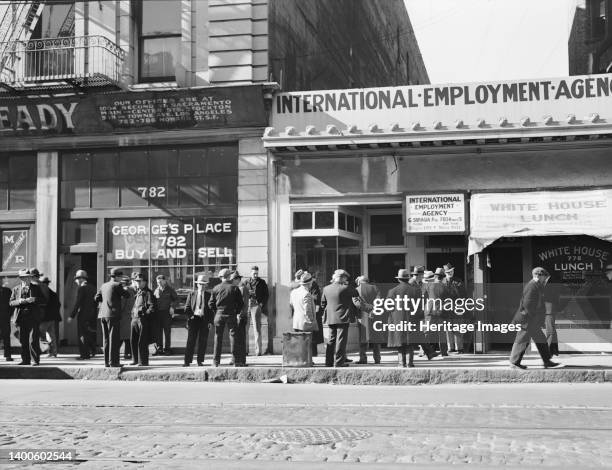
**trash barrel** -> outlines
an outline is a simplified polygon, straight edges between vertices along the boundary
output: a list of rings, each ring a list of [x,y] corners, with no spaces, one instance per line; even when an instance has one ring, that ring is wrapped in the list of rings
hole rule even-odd
[[[312,332],[289,332],[283,334],[283,366],[296,367],[311,367],[312,363],[312,350],[311,346],[312,342]]]

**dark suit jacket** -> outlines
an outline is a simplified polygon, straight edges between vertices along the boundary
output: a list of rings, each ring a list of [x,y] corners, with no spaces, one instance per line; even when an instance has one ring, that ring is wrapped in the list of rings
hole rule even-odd
[[[242,294],[237,286],[235,286],[230,282],[225,282],[225,281],[213,288],[209,302],[210,309],[216,314],[233,315],[237,315],[241,312],[244,303]]]
[[[9,304],[12,292],[10,288],[6,287],[0,287],[0,323],[9,323],[13,308],[12,310]]]
[[[88,283],[86,283],[78,287],[77,292],[77,299],[70,315],[71,319],[78,315],[78,321],[90,321],[96,318],[97,314],[97,305],[95,300],[96,290],[94,286]]]
[[[358,310],[353,301],[353,297],[360,297],[356,289],[350,286],[336,283],[332,283],[323,288],[321,300],[321,307],[324,311],[324,316],[323,320],[326,324],[331,325],[349,323],[352,318],[356,317]]]
[[[189,292],[186,302],[184,312],[188,319],[194,316],[195,311],[197,306],[197,290]],[[204,321],[208,324],[212,323],[214,315],[212,311],[209,306],[210,296],[211,298],[211,293],[205,290],[203,291],[204,295],[203,302],[202,306],[204,311]]]
[[[129,293],[125,291],[122,285],[116,281],[112,280],[103,284],[97,292],[94,299],[100,306],[98,316],[98,318],[121,318],[122,304],[121,299],[129,297]]]
[[[18,325],[24,321],[28,321],[41,322],[41,313],[39,305],[44,305],[45,301],[42,293],[39,287],[33,284],[30,284],[29,289],[29,295],[23,294],[23,285],[19,284],[13,288],[9,305],[15,308],[15,323]],[[33,297],[35,301],[21,304],[21,300],[29,297]]]
[[[60,310],[61,305],[58,294],[54,290],[49,289],[49,295],[46,306],[43,316],[42,321],[62,321]]]
[[[512,323],[520,323],[536,321],[543,321],[545,312],[544,297],[544,290],[542,286],[534,280],[532,279],[525,285],[519,306]]]

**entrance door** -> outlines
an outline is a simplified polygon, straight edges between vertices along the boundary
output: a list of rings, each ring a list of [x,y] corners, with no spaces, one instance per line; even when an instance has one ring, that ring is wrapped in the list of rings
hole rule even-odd
[[[397,285],[396,277],[399,269],[405,268],[405,253],[389,253],[387,254],[368,254],[368,266],[367,271],[371,282],[375,283],[379,288],[381,294],[384,295],[393,287]]]
[[[522,294],[523,282],[522,247],[518,246],[498,246],[494,244],[488,250],[490,264],[488,290],[488,321],[492,323],[510,323],[515,315]],[[490,333],[487,342],[491,344],[491,348],[501,350],[510,350],[512,345],[508,340],[514,336],[495,333]]]
[[[75,282],[75,275],[78,270],[82,269],[86,271],[89,277],[89,283],[97,287],[97,257],[96,253],[80,253],[76,254],[73,253],[64,255],[63,272],[63,303],[64,319],[70,314],[74,306],[76,300],[77,286]],[[63,338],[65,338],[69,344],[73,345],[78,344],[78,337],[77,333],[76,322],[69,323],[64,321],[62,323],[64,330]]]

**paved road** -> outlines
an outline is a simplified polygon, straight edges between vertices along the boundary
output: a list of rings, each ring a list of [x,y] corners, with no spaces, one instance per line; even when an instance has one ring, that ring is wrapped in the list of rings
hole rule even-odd
[[[454,385],[414,387],[388,387],[264,384],[43,381],[1,381],[0,386],[0,450],[25,448],[34,449],[67,448],[76,449],[81,468],[271,468],[402,468],[426,465],[428,469],[467,465],[488,468],[499,466],[530,468],[600,468],[612,465],[612,384],[554,384]],[[71,467],[53,464],[54,469]]]

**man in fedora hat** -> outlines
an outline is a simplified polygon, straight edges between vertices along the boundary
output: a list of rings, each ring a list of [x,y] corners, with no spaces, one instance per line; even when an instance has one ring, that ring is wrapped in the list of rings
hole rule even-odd
[[[100,286],[94,297],[95,302],[99,305],[98,316],[100,320],[103,334],[103,346],[105,367],[121,367],[119,356],[120,344],[120,322],[122,310],[122,299],[129,297],[129,293],[125,291],[120,281],[123,276],[123,271],[119,268],[112,268],[110,272],[110,280]]]
[[[419,287],[419,289],[422,288],[423,283],[423,279],[425,270],[424,266],[419,265],[415,265],[412,270],[410,274],[411,274],[411,276],[408,282],[412,285],[415,285]]]
[[[20,365],[31,365],[35,366],[39,365],[41,352],[40,347],[40,330],[41,314],[40,305],[44,304],[44,299],[39,287],[32,283],[32,277],[29,269],[23,269],[18,272],[20,283],[13,288],[10,300],[9,305],[15,309],[14,318],[15,323],[19,328],[19,338],[21,345],[21,354],[22,360]]]
[[[155,335],[156,339],[156,350],[154,355],[158,355],[163,354],[168,355],[172,355],[171,344],[171,329],[172,319],[174,312],[174,308],[178,300],[177,294],[173,287],[169,285],[165,275],[161,274],[156,277],[157,287],[154,292],[157,310],[156,313],[156,324],[157,330]]]
[[[521,325],[521,329],[516,334],[510,357],[510,366],[513,368],[524,369],[528,368],[521,364],[522,359],[527,348],[532,338],[536,344],[539,353],[544,363],[544,368],[553,368],[561,365],[552,361],[549,348],[542,330],[544,323],[546,310],[544,288],[550,274],[543,267],[537,267],[532,270],[532,279],[525,285],[519,306],[513,322]]]
[[[238,357],[238,362],[230,361],[230,365],[234,364],[238,367],[246,367],[246,358],[248,350],[248,337],[249,315],[249,298],[250,292],[246,282],[242,280],[242,277],[238,271],[233,271],[230,278],[234,286],[238,287],[242,295],[244,305],[243,306],[237,318],[236,335],[236,357]]]
[[[57,326],[62,319],[60,312],[61,303],[56,292],[49,287],[51,281],[48,276],[44,275],[39,278],[39,286],[45,300],[45,307],[42,313],[40,328],[40,333],[42,338],[47,340],[48,346],[48,358],[57,357],[58,349],[58,335]]]
[[[187,298],[184,311],[187,318],[187,325],[188,333],[183,366],[188,367],[192,362],[197,340],[197,366],[203,366],[207,343],[209,329],[213,321],[213,313],[210,309],[208,304],[211,294],[206,289],[209,283],[209,278],[204,274],[199,274],[196,280],[196,290],[190,292]]]
[[[367,364],[367,353],[368,345],[371,344],[373,355],[374,364],[380,364],[381,358],[381,344],[387,342],[383,335],[372,327],[372,312],[375,299],[380,298],[380,293],[378,287],[372,283],[367,275],[361,275],[356,278],[357,290],[362,301],[358,320],[360,348],[359,352],[360,356],[359,360],[356,364]]]
[[[449,262],[443,266],[445,277],[442,282],[447,284],[449,296],[454,302],[458,299],[465,299],[466,295],[466,291],[463,283],[461,279],[455,276],[455,267]],[[456,352],[459,354],[464,354],[464,333],[448,331],[446,333],[448,345],[450,345],[449,352]],[[459,314],[453,311],[450,314],[449,320],[451,324],[463,324],[468,321],[466,317],[467,313]]]
[[[231,273],[229,269],[225,268],[220,270],[218,276],[222,282],[213,288],[209,302],[209,306],[211,310],[215,314],[214,321],[215,328],[214,347],[214,354],[213,363],[216,368],[220,365],[223,337],[223,335],[226,325],[229,330],[230,349],[236,365],[239,361],[236,356],[235,341],[237,322],[237,317],[241,312],[244,304],[242,294],[238,288],[230,281]]]
[[[95,351],[96,320],[97,306],[94,298],[96,294],[96,288],[88,282],[88,275],[86,271],[79,269],[75,274],[75,281],[78,286],[77,291],[76,301],[72,310],[68,318],[69,323],[77,316],[77,331],[79,339],[79,360],[89,359]]]
[[[326,347],[326,367],[347,367],[346,354],[346,348],[348,337],[348,330],[351,319],[356,317],[358,310],[361,306],[359,299],[359,293],[352,287],[348,283],[349,275],[344,269],[337,269],[334,273],[330,284],[323,289],[321,301],[321,307],[324,312],[323,320],[328,326],[330,335]]]
[[[149,366],[149,345],[151,342],[151,328],[152,318],[156,310],[155,298],[152,291],[148,288],[146,279],[143,274],[139,272],[134,272],[132,278],[133,286],[136,290],[134,302],[131,313],[131,335],[132,365]]]
[[[310,290],[312,285],[313,279],[312,275],[308,271],[303,271],[300,277],[299,285],[290,292],[290,312],[292,319],[292,325],[295,332],[313,332],[318,331],[318,325],[316,315],[316,307],[315,300]],[[317,346],[311,334],[311,352],[315,352]]]
[[[9,362],[13,362],[11,344],[11,314],[12,310],[9,304],[12,292],[10,288],[6,287],[3,282],[0,286],[0,339],[3,343],[5,361]],[[7,278],[3,278],[2,281],[5,282]]]

